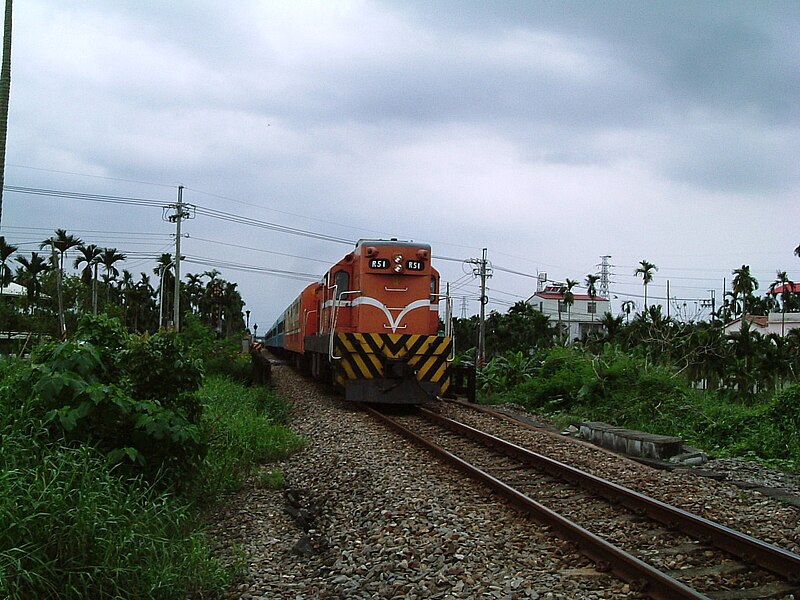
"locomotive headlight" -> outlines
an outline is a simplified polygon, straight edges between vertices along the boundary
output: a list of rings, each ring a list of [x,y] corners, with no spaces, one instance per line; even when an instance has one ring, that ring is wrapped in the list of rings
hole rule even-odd
[[[394,255],[393,259],[396,264],[401,265],[403,261],[403,257],[401,254],[398,254]]]
[[[396,264],[393,269],[395,273],[400,273],[403,271],[403,267],[402,264]]]

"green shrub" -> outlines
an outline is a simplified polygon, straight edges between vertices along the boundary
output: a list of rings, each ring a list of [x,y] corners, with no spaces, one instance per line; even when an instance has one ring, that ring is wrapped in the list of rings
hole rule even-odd
[[[772,424],[772,431],[766,442],[775,454],[776,458],[793,461],[797,468],[800,469],[800,384],[796,384],[786,388],[775,394],[771,400],[766,405],[764,412],[764,419]]]
[[[279,469],[271,469],[261,473],[259,477],[260,485],[265,488],[276,490],[282,489],[284,484],[284,477],[283,472]]]
[[[504,392],[529,379],[535,371],[536,364],[533,358],[520,352],[509,352],[494,358],[477,373],[477,382],[482,392],[486,395]]]
[[[242,352],[241,339],[218,339],[213,329],[201,323],[197,316],[188,314],[185,318],[180,336],[184,339],[192,357],[201,361],[207,374],[224,376],[243,383],[251,382],[251,362],[248,352]]]
[[[618,426],[681,437],[687,442],[717,455],[755,458],[783,467],[800,467],[800,384],[788,387],[766,401],[742,403],[727,395],[695,390],[673,369],[665,365],[655,365],[642,355],[623,353],[608,345],[598,356],[577,348],[556,348],[536,354],[537,367],[530,378],[512,388],[488,397],[494,403],[515,402],[552,419],[562,425],[570,421],[593,420],[604,421]],[[504,374],[492,374],[501,382]]]
[[[181,339],[173,333],[142,337],[126,335],[113,318],[89,317],[81,321],[74,340],[38,347],[30,360],[6,359],[0,362],[0,597],[13,599],[42,598],[139,598],[216,597],[231,578],[231,571],[222,568],[212,559],[207,543],[198,533],[195,500],[214,501],[221,492],[234,489],[262,462],[283,457],[304,442],[282,425],[289,417],[289,405],[264,388],[248,388],[228,380],[212,377],[199,392],[202,375],[199,361],[188,358]],[[275,468],[260,477],[261,485],[281,486],[282,474]]]
[[[538,352],[532,361],[530,375],[524,382],[497,398],[506,401],[512,401],[526,406],[533,410],[543,409],[547,407],[551,410],[565,410],[580,398],[581,391],[593,374],[591,364],[579,351],[569,348],[557,347]]]
[[[182,481],[203,456],[205,445],[199,423],[201,406],[195,394],[203,378],[199,361],[186,360],[186,351],[180,339],[173,333],[162,333],[152,336],[126,336],[116,321],[103,316],[87,316],[80,320],[75,340],[44,345],[33,353],[30,362],[22,366],[16,376],[15,395],[30,403],[35,417],[41,418],[50,429],[52,438],[74,443],[90,443],[107,454],[112,463],[123,463],[128,475],[143,474],[150,480],[169,484]],[[94,345],[110,343],[111,347]]]

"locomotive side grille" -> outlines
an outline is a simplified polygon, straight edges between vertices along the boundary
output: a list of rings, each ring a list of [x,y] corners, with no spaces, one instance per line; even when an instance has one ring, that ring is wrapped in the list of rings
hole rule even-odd
[[[417,380],[439,384],[441,394],[446,391],[450,383],[447,360],[451,351],[453,341],[449,338],[434,336],[399,334],[382,334],[338,333],[335,339],[334,353],[342,358],[338,361],[340,368],[337,380],[343,386],[347,380],[384,378],[390,375],[384,365],[404,361],[415,371]]]

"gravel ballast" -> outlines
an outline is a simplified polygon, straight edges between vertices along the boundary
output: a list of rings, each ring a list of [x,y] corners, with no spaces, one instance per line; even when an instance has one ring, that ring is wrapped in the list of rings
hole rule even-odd
[[[486,491],[379,424],[284,366],[276,366],[272,371],[277,390],[293,404],[292,428],[309,440],[305,449],[279,465],[285,476],[285,491],[264,489],[255,481],[230,498],[212,517],[211,535],[217,540],[217,553],[226,561],[244,561],[245,574],[226,598],[434,598],[447,599],[492,598],[513,599],[536,598],[641,598],[622,581],[594,569],[592,564],[569,546]],[[684,504],[700,508],[709,516],[725,512],[718,505],[731,502],[734,511],[744,511],[741,519],[731,516],[721,519],[732,523],[750,523],[757,532],[796,547],[797,537],[787,532],[787,517],[797,519],[798,508],[781,506],[756,494],[748,501],[747,492],[713,480],[693,479]],[[598,452],[594,461],[603,463],[603,469],[649,491],[662,490],[674,503],[680,488],[676,479],[666,491],[664,473],[625,461],[614,469],[612,455]],[[776,509],[783,524],[769,525]],[[580,463],[591,462],[588,448]]]

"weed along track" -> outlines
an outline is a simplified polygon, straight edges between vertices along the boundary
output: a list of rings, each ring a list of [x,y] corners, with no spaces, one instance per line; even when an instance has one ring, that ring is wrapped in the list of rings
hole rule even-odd
[[[573,544],[602,571],[609,571],[628,582],[631,587],[652,598],[791,598],[800,591],[800,556],[686,511],[547,457],[461,422],[425,409],[401,415],[394,415],[368,408],[375,417],[493,490]]]

